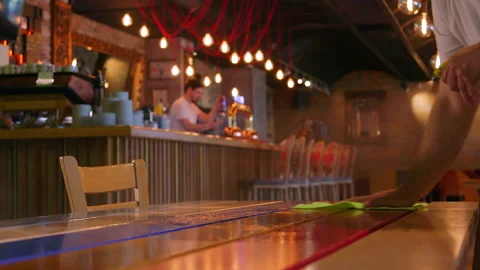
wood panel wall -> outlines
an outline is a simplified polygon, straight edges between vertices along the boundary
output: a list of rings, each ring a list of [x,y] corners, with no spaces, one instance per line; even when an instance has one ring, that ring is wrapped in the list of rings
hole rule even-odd
[[[0,140],[0,197],[3,205],[0,209],[0,219],[6,219],[69,213],[69,207],[58,159],[60,156],[71,155],[76,157],[80,166],[98,166],[124,163],[140,158],[146,161],[148,168],[150,203],[157,204],[198,200],[228,200],[245,199],[240,190],[256,179],[273,176],[273,161],[277,155],[277,151],[233,147],[155,139],[127,137],[93,137],[87,138],[11,140]],[[90,205],[106,202],[113,202],[131,199],[131,194],[122,193],[99,196],[89,196],[88,201]]]

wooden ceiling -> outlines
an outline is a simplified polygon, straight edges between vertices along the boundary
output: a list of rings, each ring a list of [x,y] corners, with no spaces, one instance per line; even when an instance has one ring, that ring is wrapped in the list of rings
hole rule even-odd
[[[368,69],[384,71],[393,75],[403,81],[421,81],[430,79],[432,71],[430,64],[430,59],[436,52],[436,45],[433,36],[429,38],[421,38],[413,34],[412,16],[407,16],[396,11],[397,0],[279,0],[281,13],[291,15],[291,23],[289,27],[281,27],[282,35],[286,38],[288,31],[292,30],[293,50],[293,62],[297,68],[329,84],[333,83],[349,72]],[[76,0],[73,5],[73,12],[138,36],[138,27],[132,27],[126,28],[121,25],[121,18],[128,11],[135,22],[143,21],[140,13],[137,9],[133,0],[100,1],[96,0]],[[195,8],[201,5],[204,0],[171,0],[186,9]],[[160,33],[152,24],[150,38],[161,37]],[[278,29],[274,22],[271,29],[271,40],[275,40]],[[149,8],[149,0],[138,0],[141,7]],[[288,59],[288,50],[282,45],[282,59]],[[212,22],[215,18],[215,9],[210,16]],[[161,4],[156,8],[160,12]],[[187,33],[181,34],[188,37]],[[405,23],[406,27],[402,28]]]

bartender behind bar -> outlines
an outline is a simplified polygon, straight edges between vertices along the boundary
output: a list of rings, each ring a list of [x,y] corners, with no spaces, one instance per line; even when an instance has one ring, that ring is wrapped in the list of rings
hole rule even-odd
[[[171,105],[169,115],[171,123],[170,124],[171,129],[182,131],[198,132],[198,133],[217,129],[221,122],[215,120],[218,111],[222,104],[223,96],[219,96],[211,110],[208,114],[200,110],[196,104],[201,98],[203,96],[204,86],[199,80],[191,80],[186,83],[183,96],[179,98]],[[204,123],[198,123],[199,120]]]

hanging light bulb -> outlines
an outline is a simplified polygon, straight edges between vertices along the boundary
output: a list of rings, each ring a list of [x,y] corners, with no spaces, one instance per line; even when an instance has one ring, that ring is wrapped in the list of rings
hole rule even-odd
[[[263,52],[259,49],[255,54],[255,57],[256,61],[260,62],[264,60],[264,56]]]
[[[273,70],[274,66],[272,61],[269,59],[265,62],[265,69],[268,71]]]
[[[287,82],[287,86],[290,88],[293,88],[295,85],[295,83],[293,79],[291,78],[289,78]]]
[[[240,60],[239,55],[238,56],[237,52],[233,52],[235,53],[232,53],[231,58],[230,56],[231,63],[236,64],[238,64]]]
[[[247,51],[244,56],[244,58],[243,58],[246,63],[251,63],[253,60],[253,55],[248,51]]]
[[[126,27],[128,27],[132,25],[133,23],[132,17],[127,13],[122,17],[122,24]]]
[[[207,47],[208,47],[212,46],[214,42],[213,37],[209,34],[211,33],[206,33],[203,38],[203,44]]]
[[[303,82],[303,80],[301,78],[297,80],[297,84],[302,84]]]
[[[162,49],[166,49],[168,46],[168,41],[166,37],[162,37],[159,42],[159,47]]]
[[[232,87],[231,94],[233,98],[234,96],[234,98],[238,96],[239,94],[239,92],[237,88],[235,86],[233,89]]]
[[[222,81],[222,77],[220,73],[216,73],[215,78],[214,79],[216,83],[221,83]]]
[[[430,24],[427,13],[422,13],[421,18],[421,19],[414,24],[414,30],[416,34],[422,37],[429,37],[432,35],[433,31],[433,26],[434,25]]]
[[[304,82],[304,84],[306,87],[310,87],[311,86],[311,82],[307,80]]]
[[[206,76],[204,79],[203,83],[205,87],[207,87],[211,85],[211,78],[210,80],[209,76]]]
[[[78,58],[73,58],[71,65],[75,67],[76,67],[78,62],[77,59]]]
[[[225,54],[227,54],[230,50],[230,48],[228,42],[225,40],[223,40],[220,46],[220,51]]]
[[[441,63],[440,61],[440,57],[438,53],[434,55],[431,58],[430,63],[432,67],[432,68],[437,69],[439,68]]]
[[[144,25],[140,28],[139,33],[142,38],[146,38],[148,37],[150,33],[148,27],[145,25]]]
[[[418,13],[422,6],[422,2],[417,0],[399,0],[398,3],[398,10],[407,15],[413,15]]]
[[[190,77],[194,75],[194,69],[190,64],[186,69],[186,75]]]
[[[280,69],[279,69],[276,74],[276,78],[279,80],[283,80],[284,76],[284,74],[282,70]]]
[[[178,76],[180,74],[180,70],[178,66],[175,64],[176,65],[172,66],[171,70],[171,74],[174,76]]]

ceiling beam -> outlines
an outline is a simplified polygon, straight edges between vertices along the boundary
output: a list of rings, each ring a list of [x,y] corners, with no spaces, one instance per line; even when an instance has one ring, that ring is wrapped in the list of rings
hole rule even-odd
[[[383,8],[384,12],[388,15],[390,19],[392,24],[394,25],[394,29],[397,34],[400,38],[407,50],[424,74],[426,78],[431,78],[432,75],[430,70],[424,62],[416,51],[412,44],[405,33],[397,18],[391,9],[389,5],[386,0],[376,0]]]
[[[394,74],[399,78],[403,80],[406,80],[405,76],[388,60],[387,60],[379,50],[368,41],[368,40],[356,26],[349,20],[332,0],[323,0],[322,2],[328,6],[334,13],[347,27],[363,44],[366,47]],[[315,5],[319,5],[317,1],[309,1],[310,4]]]

